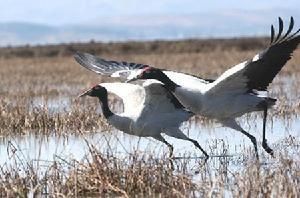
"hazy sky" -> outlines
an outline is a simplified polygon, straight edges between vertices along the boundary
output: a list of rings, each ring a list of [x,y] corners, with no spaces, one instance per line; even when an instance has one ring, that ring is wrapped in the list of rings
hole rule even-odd
[[[194,0],[150,0],[146,1],[136,0],[53,0],[49,1],[39,0],[6,0],[2,1],[0,8],[0,22],[11,22],[15,21],[32,22],[52,25],[73,24],[81,23],[100,19],[104,16],[112,17],[117,16],[125,16],[132,15],[136,16],[147,15],[173,15],[196,14],[211,12],[227,11],[227,12],[240,10],[241,11],[270,10],[291,9],[291,15],[300,11],[300,0],[272,0],[274,1],[266,0],[225,0],[227,1],[217,0],[204,1]]]

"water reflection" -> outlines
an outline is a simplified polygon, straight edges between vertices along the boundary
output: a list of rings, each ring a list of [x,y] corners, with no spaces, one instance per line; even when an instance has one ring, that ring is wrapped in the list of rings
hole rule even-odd
[[[118,131],[99,131],[96,133],[87,133],[83,135],[47,136],[38,136],[29,132],[27,136],[5,137],[0,137],[0,167],[23,162],[29,162],[36,161],[41,162],[54,161],[58,159],[63,159],[66,161],[74,160],[81,161],[89,157],[88,143],[93,145],[101,152],[109,152],[118,157],[126,156],[136,152],[145,153],[150,153],[156,156],[161,156],[168,151],[165,145],[151,138],[141,138],[124,134]],[[244,160],[239,157],[246,150],[253,149],[250,140],[241,133],[214,123],[210,124],[202,125],[195,121],[191,121],[183,124],[182,130],[192,138],[197,140],[204,149],[212,156],[236,156],[237,163],[231,163],[231,168],[236,170],[239,166],[239,162]],[[267,125],[267,137],[269,145],[274,147],[274,144],[289,136],[295,136],[300,142],[300,123],[298,119],[294,119],[272,118],[269,115]],[[298,80],[296,75],[291,75],[287,77],[276,78],[271,88],[270,96],[277,97],[287,105],[298,103],[300,93],[297,87]],[[60,96],[58,97],[35,97],[29,103],[31,109],[36,108],[47,108],[50,112],[66,112],[70,111],[75,99],[68,96]],[[257,137],[260,156],[269,156],[261,149],[262,131],[262,118],[254,116],[260,114],[250,114],[240,119],[242,127],[247,131]],[[178,161],[184,156],[190,156],[196,160],[203,154],[198,150],[189,142],[165,136],[168,141],[174,145],[174,154],[178,157]],[[110,98],[110,104],[114,112],[121,112],[123,108],[121,102],[116,98]],[[84,99],[79,106],[83,108],[89,105],[96,105],[99,107],[97,100],[89,99]],[[213,158],[208,162],[213,164]],[[277,150],[274,148],[275,155]]]
[[[83,135],[51,136],[42,136],[32,135],[3,138],[0,144],[0,166],[7,165],[14,162],[16,155],[26,161],[37,160],[52,161],[58,158],[62,158],[66,160],[74,159],[80,161],[85,159],[89,153],[87,142],[93,145],[102,152],[110,152],[117,156],[121,156],[128,155],[135,152],[150,152],[155,155],[159,156],[168,151],[165,145],[151,138],[141,138],[128,135],[118,131],[100,131],[96,133]],[[188,134],[192,138],[196,139],[211,156],[225,155],[239,155],[241,151],[252,147],[250,140],[240,133],[236,131],[216,125],[209,127],[204,127],[194,122],[190,123],[185,123],[182,127],[183,131]],[[279,119],[268,123],[267,128],[267,138],[270,145],[277,142],[291,135],[300,138],[300,124],[296,119],[288,123]],[[198,157],[203,154],[198,150],[189,142],[165,136],[168,141],[174,145],[174,152],[175,156],[191,156]],[[246,129],[252,134],[256,136],[259,142],[261,142],[262,136],[262,120],[258,120],[248,122],[257,124],[251,125],[244,124]],[[260,144],[259,146],[260,153],[263,153]]]

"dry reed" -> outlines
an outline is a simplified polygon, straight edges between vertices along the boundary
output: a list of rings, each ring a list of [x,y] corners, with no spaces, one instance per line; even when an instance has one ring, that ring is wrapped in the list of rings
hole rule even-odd
[[[266,164],[260,164],[248,158],[249,153],[246,152],[234,158],[218,158],[214,159],[206,165],[196,162],[198,167],[196,173],[192,173],[189,168],[190,161],[189,156],[180,161],[174,160],[175,170],[172,169],[167,158],[156,156],[150,153],[144,153],[136,152],[129,154],[124,157],[117,156],[109,149],[105,152],[99,152],[96,147],[87,141],[89,150],[83,161],[71,160],[67,160],[57,157],[55,161],[47,161],[46,169],[40,165],[44,162],[36,160],[26,161],[23,157],[22,151],[17,149],[13,144],[9,146],[13,153],[12,158],[16,159],[13,165],[5,165],[0,168],[0,196],[3,197],[47,196],[54,197],[60,196],[73,197],[87,197],[111,196],[134,197],[155,197],[159,196],[168,197],[222,197],[226,196],[239,197],[272,197],[276,196],[285,197],[298,197],[300,188],[300,168],[299,166],[300,142],[296,141],[295,137],[288,137],[277,144],[276,148],[280,149],[280,153],[273,162]],[[235,169],[230,166],[235,163],[238,163],[238,169]],[[243,161],[239,160],[244,157]]]
[[[101,77],[80,67],[70,56],[70,48],[93,52],[105,58],[143,63],[163,68],[181,71],[196,74],[206,78],[214,78],[233,65],[252,57],[266,44],[266,40],[233,40],[166,42],[160,42],[108,44],[102,44],[93,50],[97,44],[83,45],[39,47],[33,48],[27,47],[15,49],[9,48],[0,50],[0,135],[6,137],[31,133],[51,135],[52,134],[65,135],[74,133],[82,135],[83,131],[106,131],[110,129],[101,117],[97,101],[90,99],[76,99],[77,95],[91,84],[115,80]],[[193,197],[209,196],[218,197],[230,196],[243,197],[272,197],[276,196],[285,197],[299,197],[299,182],[300,175],[299,160],[292,157],[299,155],[299,143],[291,138],[278,143],[277,150],[283,153],[276,157],[276,163],[269,165],[263,165],[252,162],[249,158],[249,153],[243,154],[236,159],[224,158],[217,159],[203,167],[197,161],[197,174],[190,172],[189,168],[190,160],[186,159],[180,162],[175,162],[175,172],[170,168],[168,159],[148,153],[133,153],[123,157],[118,157],[111,151],[101,152],[88,142],[89,150],[84,161],[61,159],[47,163],[47,168],[43,169],[32,160],[21,159],[22,153],[12,145],[8,146],[13,149],[14,164],[0,167],[0,197],[7,197],[45,196],[56,197],[60,196],[75,197],[121,196],[128,197],[140,196]],[[271,87],[270,95],[278,98],[278,104],[270,113],[270,117],[283,119],[288,121],[298,117],[300,109],[299,75],[300,71],[300,50],[297,50],[293,58],[275,80]],[[190,121],[211,126],[211,122],[197,116]],[[238,163],[240,171],[231,171],[229,164]],[[111,106],[117,104],[118,99],[111,97]],[[226,153],[226,144],[219,152],[222,154]],[[59,104],[62,98],[67,99],[67,104]],[[254,120],[257,114],[251,115],[247,119]],[[291,150],[295,151],[293,156],[288,154]],[[282,149],[279,145],[289,145]]]

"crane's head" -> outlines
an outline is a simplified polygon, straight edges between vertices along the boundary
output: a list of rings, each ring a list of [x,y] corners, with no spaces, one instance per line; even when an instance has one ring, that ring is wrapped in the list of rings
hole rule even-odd
[[[79,95],[78,97],[86,96],[87,94],[87,96],[96,97],[103,97],[107,96],[107,90],[103,87],[100,85],[96,85],[94,86],[88,90]]]
[[[141,71],[138,75],[126,81],[126,82],[130,82],[135,81],[141,79],[153,79],[160,80],[164,77],[164,73],[159,69],[152,67],[148,66],[141,70]]]

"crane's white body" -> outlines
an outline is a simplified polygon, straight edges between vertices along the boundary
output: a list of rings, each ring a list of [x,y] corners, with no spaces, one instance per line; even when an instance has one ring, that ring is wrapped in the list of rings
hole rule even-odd
[[[164,83],[180,102],[184,106],[196,114],[217,120],[226,126],[238,130],[250,138],[254,145],[257,153],[256,140],[253,136],[248,133],[236,122],[236,118],[246,113],[256,111],[264,111],[263,134],[263,147],[268,153],[273,154],[273,150],[268,147],[265,137],[265,126],[267,113],[267,109],[275,104],[276,100],[267,96],[267,88],[277,74],[289,59],[300,42],[300,29],[291,34],[294,24],[294,19],[291,17],[290,23],[288,29],[283,36],[283,21],[279,17],[279,32],[275,38],[274,26],[271,26],[271,42],[269,47],[249,60],[241,63],[227,70],[215,80],[207,80],[197,77],[179,72],[162,70],[147,65],[124,62],[110,61],[85,53],[77,53],[74,58],[83,66],[99,74],[114,77],[118,77],[130,81],[141,79],[156,79]]]
[[[108,122],[113,126],[121,131],[125,132],[125,133],[142,137],[153,137],[162,133],[171,134],[168,132],[179,128],[182,122],[187,121],[193,114],[190,112],[180,108],[175,108],[167,96],[168,92],[159,81],[153,80],[147,80],[142,86],[126,83],[101,83],[100,85],[106,88],[108,92],[115,94],[123,100],[124,108],[124,112],[120,114],[115,114],[108,118]]]
[[[194,114],[186,109],[175,97],[169,90],[165,88],[161,82],[154,80],[148,80],[143,83],[143,86],[125,83],[102,83],[81,94],[81,96],[87,95],[98,98],[102,107],[103,114],[109,123],[116,128],[128,134],[143,137],[151,137],[164,143],[169,147],[171,157],[173,154],[173,146],[167,142],[161,134],[164,133],[170,136],[183,140],[187,140],[191,142],[204,153],[207,159],[208,155],[202,148],[197,141],[189,138],[179,129],[181,123],[188,120]],[[108,92],[115,94],[123,100],[124,108],[124,112],[120,114],[115,114],[109,109],[108,102]]]
[[[169,78],[179,86],[174,90],[174,94],[182,104],[196,114],[198,114],[209,118],[216,119],[221,122],[238,117],[246,113],[258,110],[256,106],[260,103],[265,100],[266,94],[259,94],[247,93],[247,78],[242,74],[243,69],[247,66],[247,62],[243,62],[223,73],[218,79],[211,83],[196,78],[185,74],[181,74],[181,80],[178,80],[178,74],[175,72],[170,73],[166,72],[165,73]]]

